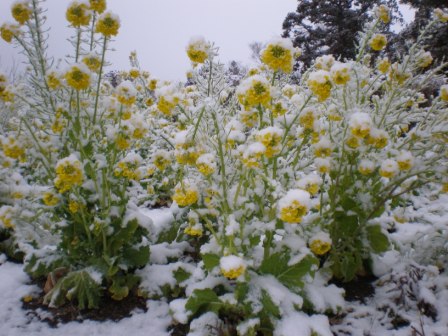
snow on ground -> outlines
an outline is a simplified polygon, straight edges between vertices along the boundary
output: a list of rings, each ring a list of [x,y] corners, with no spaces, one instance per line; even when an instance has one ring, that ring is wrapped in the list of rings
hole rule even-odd
[[[438,195],[437,191],[428,189],[423,193],[410,199],[403,215],[406,220],[403,224],[395,223],[393,232],[390,236],[396,249],[374,259],[374,270],[379,278],[374,284],[375,294],[364,302],[347,302],[345,310],[341,316],[331,317],[332,325],[331,329],[334,335],[371,336],[448,336],[448,195]],[[134,311],[130,317],[117,322],[112,321],[100,322],[93,321],[73,322],[52,328],[39,320],[37,316],[22,309],[22,297],[39,292],[37,286],[30,284],[30,279],[24,272],[21,265],[8,262],[4,254],[0,257],[0,336],[31,336],[35,335],[52,336],[78,336],[82,335],[97,336],[147,335],[162,336],[171,334],[167,330],[172,322],[168,302],[147,300],[147,313],[140,310]],[[143,273],[150,271],[152,278],[163,270],[154,271],[158,267],[180,267],[180,264],[166,265],[169,257],[179,257],[185,248],[181,242],[169,247],[165,244],[152,245],[152,265],[142,270],[142,278],[148,280]],[[178,209],[168,209],[140,209],[140,214],[148,219],[140,222],[147,223],[152,232],[162,230],[171,224]],[[291,328],[292,318],[299,318],[301,313],[287,317],[278,326],[285,333],[280,336],[295,334]],[[393,220],[393,213],[383,215],[380,221],[389,225]],[[190,336],[203,334],[197,323],[192,325]],[[42,318],[48,313],[44,311],[37,311]]]

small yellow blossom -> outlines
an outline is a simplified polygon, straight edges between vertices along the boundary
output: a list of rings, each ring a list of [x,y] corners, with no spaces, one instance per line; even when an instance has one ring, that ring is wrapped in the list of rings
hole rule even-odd
[[[279,200],[278,205],[278,218],[285,222],[290,223],[300,223],[309,210],[311,205],[310,200],[310,194],[306,191],[298,189],[294,189],[289,191],[284,197]]]
[[[332,87],[330,79],[330,73],[324,70],[318,70],[318,71],[311,73],[309,77],[307,82],[308,86],[313,93],[317,96],[319,101],[322,102],[326,100],[330,97],[331,93],[331,89]]]
[[[355,149],[359,147],[360,145],[359,138],[358,138],[354,136],[351,136],[347,138],[346,142],[345,142],[347,146],[353,149]]]
[[[133,104],[136,100],[136,96],[137,92],[132,83],[128,81],[124,81],[117,87],[116,92],[117,99],[121,104],[126,105],[128,106]]]
[[[411,77],[411,74],[403,69],[404,66],[400,64],[396,63],[394,63],[391,67],[391,69],[389,75],[390,79],[396,81],[400,85],[404,83],[407,79]]]
[[[123,150],[128,149],[130,145],[128,138],[124,135],[122,134],[120,134],[116,137],[115,142],[116,144],[118,149]]]
[[[148,85],[148,88],[152,91],[154,91],[157,87],[158,82],[157,79],[154,79],[150,80],[150,81]]]
[[[317,57],[315,61],[315,68],[319,70],[331,71],[330,70],[331,68],[335,62],[335,57],[334,59],[333,55],[322,55],[324,56]]]
[[[179,184],[175,187],[174,194],[172,197],[173,201],[175,201],[179,206],[183,207],[195,204],[197,202],[199,198],[199,194],[197,189],[187,181],[181,181],[183,182]]]
[[[66,80],[68,85],[72,87],[77,90],[83,90],[87,89],[90,85],[90,81],[91,77],[89,71],[84,65],[80,64],[75,64],[67,71],[64,77]]]
[[[380,168],[379,172],[381,176],[387,178],[391,178],[395,176],[398,173],[399,169],[397,162],[391,159],[386,159],[382,164]]]
[[[7,142],[2,143],[2,147],[4,155],[10,158],[15,159],[19,159],[24,157],[25,153],[25,152],[24,148],[19,145],[14,138],[10,137]]]
[[[362,175],[369,175],[374,171],[375,167],[374,163],[372,161],[365,159],[364,159],[359,163],[358,170]]]
[[[59,161],[56,166],[56,177],[54,181],[56,187],[60,193],[63,193],[73,188],[73,187],[81,185],[84,179],[81,163],[74,155],[70,155],[70,156],[66,158]]]
[[[221,272],[226,278],[231,279],[236,279],[241,276],[245,272],[246,268],[246,266],[243,259],[237,256],[233,255],[227,255],[229,256],[225,256],[220,259],[220,266]]]
[[[55,72],[53,71],[48,74],[46,78],[47,84],[50,89],[54,90],[60,87],[61,85],[61,83],[59,75]]]
[[[104,12],[106,8],[106,0],[89,0],[90,8],[91,10],[95,11],[100,14]]]
[[[413,167],[414,163],[414,159],[413,155],[409,152],[405,151],[402,151],[396,158],[397,163],[400,171],[407,171],[411,169]]]
[[[375,34],[371,39],[369,42],[370,47],[374,50],[376,51],[380,51],[384,49],[386,47],[387,43],[387,39],[385,35],[383,34]]]
[[[310,250],[315,254],[319,256],[326,254],[331,248],[332,244],[331,238],[330,237],[327,233],[323,232],[319,232],[319,233],[313,236],[309,241]]]
[[[120,27],[120,21],[118,17],[110,12],[105,12],[100,16],[96,25],[95,31],[101,34],[106,37],[116,36]]]
[[[388,72],[390,68],[391,64],[389,61],[390,60],[386,57],[387,58],[383,58],[377,63],[377,67],[380,72],[384,74]]]
[[[70,199],[68,204],[68,208],[70,212],[70,213],[74,214],[78,212],[82,207],[82,204],[75,200],[71,199]]]
[[[347,64],[341,63],[337,63],[332,66],[331,71],[331,78],[333,82],[334,83],[338,85],[345,85],[350,79],[350,68]]]
[[[438,8],[434,10],[434,14],[436,18],[440,21],[444,23],[448,22],[448,13],[439,8]]]
[[[389,9],[388,7],[384,5],[381,5],[376,8],[376,13],[378,17],[382,22],[386,24],[390,22],[390,18]]]
[[[139,70],[134,68],[135,69],[131,69],[129,72],[129,77],[132,77],[130,78],[135,79],[139,77],[140,76],[140,72]]]
[[[314,125],[316,118],[316,113],[314,109],[308,108],[303,110],[299,116],[299,124],[304,128],[309,130],[313,130],[314,129]]]
[[[50,206],[54,206],[58,204],[59,202],[59,197],[54,193],[50,191],[49,192],[45,192],[43,195],[42,201],[43,201],[45,205]]]
[[[69,23],[74,27],[76,27],[87,26],[90,22],[91,17],[91,13],[86,3],[82,2],[74,1],[72,1],[66,11],[66,18]]]
[[[169,116],[172,112],[179,102],[179,98],[175,96],[161,96],[158,101],[157,106],[158,109],[165,115]]]
[[[191,226],[189,225],[184,229],[184,233],[190,236],[201,237],[203,234],[203,232],[202,228],[198,228],[195,226]]]
[[[440,88],[440,90],[439,95],[441,100],[448,102],[448,85],[442,85]]]
[[[424,52],[417,57],[416,61],[416,65],[421,68],[425,68],[429,67],[432,63],[433,62],[433,58],[430,52]]]
[[[204,63],[207,58],[208,58],[209,54],[208,54],[210,47],[209,43],[207,43],[203,37],[195,37],[190,40],[186,48],[187,54],[191,61],[195,63]]]
[[[14,226],[12,215],[12,209],[14,209],[10,206],[4,206],[0,207],[0,228],[2,224],[4,228],[9,229],[13,228]]]
[[[282,71],[285,73],[290,73],[293,68],[293,60],[294,49],[291,41],[287,39],[276,39],[270,42],[261,52],[260,58],[262,62],[268,66],[271,70],[276,71]]]
[[[127,157],[122,160],[118,163],[116,168],[114,172],[115,176],[120,177],[124,177],[130,180],[134,180],[137,181],[141,179],[141,173],[139,169],[138,169],[140,165],[141,161],[141,158],[137,155],[132,155],[132,159]]]
[[[25,1],[17,1],[12,5],[11,9],[11,13],[13,17],[18,23],[22,25],[30,19],[32,14],[32,11],[29,5],[29,2]]]
[[[283,131],[277,127],[269,127],[259,131],[256,135],[257,141],[263,144],[265,148],[265,152],[264,153],[267,158],[270,158],[279,153],[281,146],[281,142],[283,134]]]
[[[446,193],[448,193],[448,182],[446,182],[442,184],[442,187],[441,192]]]
[[[10,43],[14,37],[19,35],[20,33],[19,27],[16,25],[5,23],[0,27],[0,34],[2,38],[5,42]]]
[[[237,90],[237,96],[240,103],[242,105],[247,109],[261,105],[269,108],[271,97],[271,90],[270,85],[266,79],[258,75],[255,75],[248,78],[241,83]]]
[[[207,153],[200,156],[199,156],[196,162],[196,166],[199,172],[205,176],[208,176],[212,174],[216,169],[216,165],[214,157],[212,154]]]
[[[280,116],[283,116],[287,111],[287,109],[283,106],[284,105],[280,102],[273,104],[270,109],[271,109],[272,114],[274,118],[276,118]]]
[[[82,63],[83,63],[93,72],[97,72],[100,68],[101,64],[101,60],[98,56],[90,54],[84,57],[83,56]]]

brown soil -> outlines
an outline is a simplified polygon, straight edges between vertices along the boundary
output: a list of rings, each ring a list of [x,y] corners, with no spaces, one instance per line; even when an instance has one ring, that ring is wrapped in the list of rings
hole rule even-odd
[[[97,321],[105,321],[107,320],[118,321],[124,318],[131,316],[131,312],[136,309],[140,309],[146,312],[147,311],[146,302],[147,300],[132,293],[126,298],[120,301],[116,301],[108,297],[104,297],[99,304],[101,308],[97,309],[88,309],[80,310],[76,305],[69,303],[57,308],[51,308],[43,304],[43,293],[42,291],[41,296],[33,298],[30,302],[22,302],[22,308],[28,311],[27,315],[35,316],[52,327],[57,327],[58,324],[62,324],[74,321],[92,320]],[[40,309],[51,314],[49,318],[45,313],[43,318],[38,310]]]

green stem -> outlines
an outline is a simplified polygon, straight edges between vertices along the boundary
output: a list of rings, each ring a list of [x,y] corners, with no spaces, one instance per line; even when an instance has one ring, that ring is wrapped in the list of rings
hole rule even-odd
[[[103,68],[104,66],[105,56],[107,45],[107,38],[108,37],[104,36],[103,46],[102,50],[101,63],[99,71],[98,80],[95,98],[94,112],[93,117],[93,125],[97,124],[96,123],[96,119],[98,107],[100,89],[102,77]]]

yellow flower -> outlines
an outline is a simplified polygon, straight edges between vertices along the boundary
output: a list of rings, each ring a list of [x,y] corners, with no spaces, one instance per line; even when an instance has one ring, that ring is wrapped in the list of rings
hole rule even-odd
[[[324,70],[319,70],[310,74],[307,82],[308,86],[313,93],[317,96],[319,101],[322,102],[329,98],[331,94],[331,90],[332,86],[330,80],[330,73]]]
[[[20,31],[18,26],[16,25],[5,23],[0,27],[0,34],[2,38],[5,42],[10,43],[14,37],[20,34]]]
[[[29,6],[29,2],[27,1],[17,1],[12,5],[11,10],[11,12],[13,17],[18,23],[23,25],[23,24],[31,18],[32,11],[30,7]]]
[[[278,218],[285,222],[290,223],[299,223],[302,221],[302,217],[306,215],[310,208],[311,203],[310,198],[310,194],[306,191],[298,189],[294,189],[289,191],[284,197],[279,200],[278,205]]]
[[[226,278],[231,279],[235,279],[239,277],[245,272],[246,268],[246,267],[245,263],[243,259],[237,256],[233,255],[229,255],[227,256],[221,257],[220,262],[220,266],[221,272]]]
[[[154,164],[157,168],[158,169],[162,171],[166,169],[171,163],[170,155],[169,152],[168,152],[164,150],[160,150],[154,155],[153,160]]]
[[[75,200],[71,199],[69,201],[68,207],[69,211],[73,214],[77,213],[82,207],[82,204]]]
[[[442,184],[442,187],[441,192],[446,193],[448,193],[448,182],[446,182]]]
[[[104,12],[106,8],[106,0],[89,0],[90,5],[90,9],[99,13],[100,14]]]
[[[200,156],[199,156],[196,162],[196,166],[199,172],[205,176],[208,176],[212,174],[216,169],[216,165],[214,156],[211,154],[207,153]]]
[[[136,96],[137,92],[133,85],[130,81],[123,81],[116,89],[117,100],[122,104],[125,105],[132,105],[136,100]]]
[[[331,248],[332,244],[331,238],[330,237],[327,233],[323,232],[319,232],[319,233],[313,236],[309,241],[310,250],[315,254],[319,256],[326,254]]]
[[[260,165],[259,161],[261,157],[266,150],[265,146],[259,142],[255,142],[247,147],[242,156],[241,160],[244,165],[249,168],[256,168]]]
[[[383,34],[376,34],[370,39],[369,44],[372,49],[376,51],[380,51],[384,49],[386,47],[387,43],[387,39],[385,35]]]
[[[90,22],[91,17],[91,13],[89,9],[85,3],[76,1],[72,1],[67,9],[66,14],[66,18],[69,23],[74,27],[76,27],[87,26]]]
[[[101,61],[99,57],[93,54],[90,54],[84,57],[83,56],[82,63],[83,63],[93,72],[97,72],[99,69],[101,65]]]
[[[353,149],[355,149],[359,147],[360,146],[359,139],[356,137],[352,136],[348,138],[345,143],[346,143],[347,146]]]
[[[203,235],[203,231],[202,228],[198,228],[195,226],[190,226],[190,225],[184,229],[184,233],[191,236],[201,237]]]
[[[390,22],[390,18],[389,9],[388,7],[384,5],[380,5],[380,6],[376,8],[376,13],[378,17],[382,22],[386,24]]]
[[[440,88],[440,90],[439,95],[441,100],[446,101],[448,102],[448,85],[442,85]]]
[[[84,179],[81,163],[74,155],[70,155],[70,156],[59,161],[56,166],[56,177],[54,181],[56,187],[60,193],[63,193],[73,188],[73,187],[81,185]]]
[[[157,83],[158,83],[157,79],[153,79],[151,80],[150,81],[148,87],[151,91],[154,91],[157,87]]]
[[[335,62],[335,57],[334,59],[333,55],[322,55],[324,56],[317,57],[315,61],[315,68],[319,70],[331,71],[330,70],[331,68]]]
[[[284,105],[280,102],[273,104],[270,109],[271,109],[272,114],[274,118],[276,118],[280,116],[283,116],[287,111],[287,109],[283,106]]]
[[[383,58],[378,62],[377,67],[380,72],[384,74],[387,73],[390,68],[391,64],[388,59],[389,58]]]
[[[281,146],[280,147],[283,134],[283,131],[277,127],[269,127],[259,131],[256,135],[257,141],[263,144],[265,148],[265,152],[264,153],[267,158],[270,158],[279,153]]]
[[[60,87],[61,86],[61,82],[59,76],[56,72],[53,71],[48,74],[46,78],[47,84],[50,89],[54,90]]]
[[[131,69],[129,72],[129,76],[134,79],[138,78],[140,75],[140,71],[137,69]]]
[[[88,69],[82,64],[75,64],[66,72],[65,76],[64,76],[67,82],[67,84],[77,90],[83,90],[87,89],[90,85],[90,74]]]
[[[444,12],[442,9],[438,8],[434,10],[434,14],[436,18],[440,21],[444,23],[448,22],[448,13]]]
[[[270,85],[266,79],[258,75],[254,75],[246,79],[241,83],[236,92],[239,102],[247,109],[261,105],[267,107],[268,107],[271,99],[270,90]]]
[[[386,159],[382,164],[379,172],[381,176],[387,178],[391,178],[395,176],[398,173],[399,169],[397,162],[391,159]]]
[[[98,33],[100,33],[106,37],[116,36],[120,27],[120,22],[119,17],[110,12],[106,12],[101,15],[98,20],[95,31]]]
[[[128,149],[130,145],[129,141],[128,141],[127,137],[122,134],[120,134],[116,137],[115,142],[116,144],[118,149],[123,150]]]
[[[315,110],[311,108],[307,108],[302,111],[299,117],[299,124],[304,128],[309,130],[313,130],[314,128],[314,123],[316,118],[316,114]]]
[[[396,63],[394,63],[391,67],[391,69],[389,75],[390,79],[393,80],[397,81],[400,85],[404,83],[411,75],[409,72],[405,72],[403,68],[404,66],[400,64]]]
[[[414,159],[413,155],[409,152],[405,151],[402,151],[396,158],[397,163],[400,171],[407,171],[411,169],[413,167],[414,163]]]
[[[205,40],[203,37],[195,37],[190,40],[186,48],[187,54],[191,61],[195,63],[204,63],[205,61],[208,57],[208,52],[210,48],[210,46]]]
[[[17,144],[15,139],[11,137],[10,136],[7,143],[2,143],[2,147],[4,155],[10,158],[15,159],[23,158],[25,154],[25,150],[21,146]]]
[[[363,175],[369,175],[374,171],[375,167],[374,163],[371,161],[366,159],[362,159],[358,167],[358,171]]]
[[[54,206],[58,204],[59,202],[59,197],[55,194],[52,192],[45,192],[42,199],[45,205],[50,206]]]
[[[197,202],[199,198],[199,194],[197,189],[187,181],[183,180],[180,184],[176,185],[172,198],[179,206],[183,207],[191,205],[196,203]]]
[[[338,85],[345,85],[350,79],[350,74],[349,72],[350,68],[347,64],[341,63],[337,63],[332,66],[331,71],[331,78],[333,82],[334,83]]]
[[[63,130],[65,126],[66,125],[64,120],[62,120],[59,118],[55,118],[55,119],[51,127],[52,131],[56,134],[60,134]]]
[[[318,142],[313,145],[315,157],[319,158],[323,158],[331,156],[333,148],[332,144],[328,138],[324,137],[322,137]]]
[[[293,68],[293,59],[294,49],[292,44],[290,40],[281,38],[283,39],[276,39],[270,42],[261,52],[261,61],[274,71],[278,71],[280,70],[286,73],[290,73]]]
[[[175,96],[161,96],[158,101],[157,106],[157,107],[163,114],[168,116],[171,115],[172,111],[177,105],[179,102],[179,98]]]
[[[12,218],[12,207],[10,206],[3,206],[1,207],[0,208],[0,224],[3,224],[3,227],[7,229],[13,228],[14,226]]]
[[[118,163],[116,168],[114,172],[115,176],[120,177],[124,177],[128,179],[137,181],[142,178],[141,173],[139,169],[140,165],[141,165],[142,159],[139,154],[130,153]]]
[[[368,113],[363,112],[354,112],[349,121],[349,125],[351,133],[355,136],[358,137],[363,138],[367,137],[370,133],[373,126],[373,125],[372,121]]]
[[[424,52],[417,57],[416,62],[417,66],[421,68],[426,68],[432,64],[433,60],[433,58],[430,52]]]
[[[381,149],[385,147],[388,143],[388,139],[389,139],[387,132],[383,130],[373,129],[372,129],[365,139],[366,139],[367,144],[372,145],[377,149]]]

